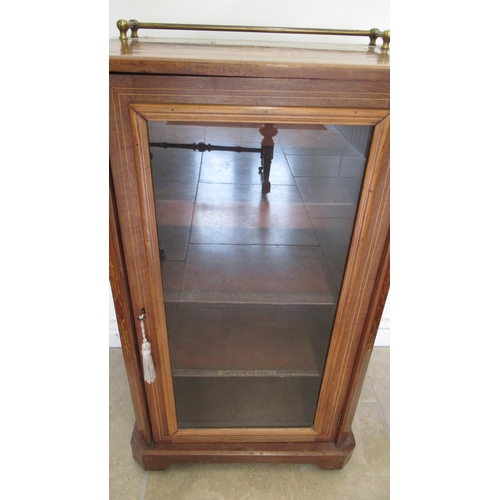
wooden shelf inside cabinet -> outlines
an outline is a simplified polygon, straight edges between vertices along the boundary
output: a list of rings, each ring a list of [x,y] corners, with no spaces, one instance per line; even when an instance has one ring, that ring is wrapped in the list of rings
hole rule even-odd
[[[323,371],[326,350],[330,338],[332,314],[330,307],[307,307],[293,308],[289,307],[235,306],[220,304],[216,307],[206,304],[202,306],[173,306],[177,311],[169,310],[168,304],[166,315],[174,318],[173,327],[168,329],[171,352],[172,372],[174,376],[253,376],[281,377],[306,376],[320,377]],[[210,351],[206,346],[214,347]]]
[[[159,470],[178,462],[263,462],[314,463],[328,470],[345,466],[355,448],[351,425],[389,283],[389,54],[376,47],[322,45],[300,46],[203,43],[143,38],[110,42],[110,154],[112,195],[110,268],[125,360],[137,422],[132,441],[133,456],[147,470]],[[154,366],[155,377],[145,377],[146,366]]]

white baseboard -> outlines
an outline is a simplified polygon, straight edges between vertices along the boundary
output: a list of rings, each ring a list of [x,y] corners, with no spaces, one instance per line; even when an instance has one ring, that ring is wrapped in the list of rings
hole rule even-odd
[[[379,347],[383,346],[388,347],[390,346],[390,319],[386,318],[382,318],[379,327],[375,341],[374,346]]]
[[[112,348],[121,347],[121,342],[120,340],[118,327],[116,319],[110,319],[109,322],[109,347]]]
[[[376,338],[374,345],[379,347],[386,346],[390,346],[390,320],[388,319],[382,318]],[[119,332],[116,320],[110,318],[109,323],[109,347],[114,348],[121,347]]]

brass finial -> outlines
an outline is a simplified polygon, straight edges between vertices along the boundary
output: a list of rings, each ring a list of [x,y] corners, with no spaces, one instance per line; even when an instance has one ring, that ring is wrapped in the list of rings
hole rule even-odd
[[[129,20],[129,25],[131,29],[131,38],[138,38],[138,36],[139,22],[136,20]]]
[[[370,30],[370,35],[369,47],[374,47],[376,46],[376,42],[380,32],[378,28],[374,28]]]
[[[383,49],[381,50],[389,50],[390,38],[390,30],[387,30],[383,32],[382,36],[383,44],[381,48]]]
[[[120,39],[122,40],[126,40],[127,38],[127,32],[129,28],[129,22],[125,20],[122,19],[117,21],[117,26],[120,32]]]

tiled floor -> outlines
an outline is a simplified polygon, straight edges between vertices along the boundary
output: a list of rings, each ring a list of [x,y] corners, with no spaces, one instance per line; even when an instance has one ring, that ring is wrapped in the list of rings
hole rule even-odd
[[[133,500],[372,500],[389,500],[389,363],[390,349],[386,347],[375,347],[373,352],[353,425],[356,446],[351,459],[342,471],[326,471],[312,465],[211,464],[199,465],[175,465],[162,472],[145,472],[132,458],[130,440],[135,422],[121,349],[110,349],[110,500],[120,499]]]

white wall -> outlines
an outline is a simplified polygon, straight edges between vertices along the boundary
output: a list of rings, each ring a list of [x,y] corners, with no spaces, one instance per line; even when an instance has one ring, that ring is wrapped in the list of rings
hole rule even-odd
[[[269,26],[368,30],[372,28],[389,29],[389,0],[380,0],[376,2],[365,0],[309,0],[305,2],[301,0],[207,0],[203,2],[196,0],[143,0],[139,3],[135,0],[109,0],[109,21],[110,37],[118,36],[116,21],[120,19],[134,19],[144,22],[241,25],[252,26]],[[298,40],[315,41],[315,36],[247,34],[217,33],[218,39],[222,36],[255,39],[275,39],[280,36],[282,40]],[[210,37],[210,33],[169,32],[140,30],[138,36],[165,36],[178,37],[182,36],[203,37]],[[340,37],[341,43],[364,43],[365,38]]]
[[[297,0],[238,0],[207,0],[203,2],[196,0],[145,0],[139,2],[134,0],[109,0],[109,38],[117,38],[119,33],[115,22],[120,19],[135,19],[141,22],[154,22],[173,23],[295,27],[310,28],[349,29],[369,30],[374,27],[383,30],[390,29],[389,0],[380,0],[376,2],[364,0],[309,0],[305,2]],[[215,33],[217,39],[237,39],[317,42],[319,37],[313,36],[253,34]],[[139,36],[209,38],[215,35],[203,32],[155,31],[139,30]],[[390,298],[384,310],[382,321],[377,336],[376,345],[390,345]],[[109,329],[110,347],[120,346],[115,313],[110,292],[109,312],[110,316]],[[367,44],[367,38],[347,37],[333,37],[329,41],[343,43]]]

